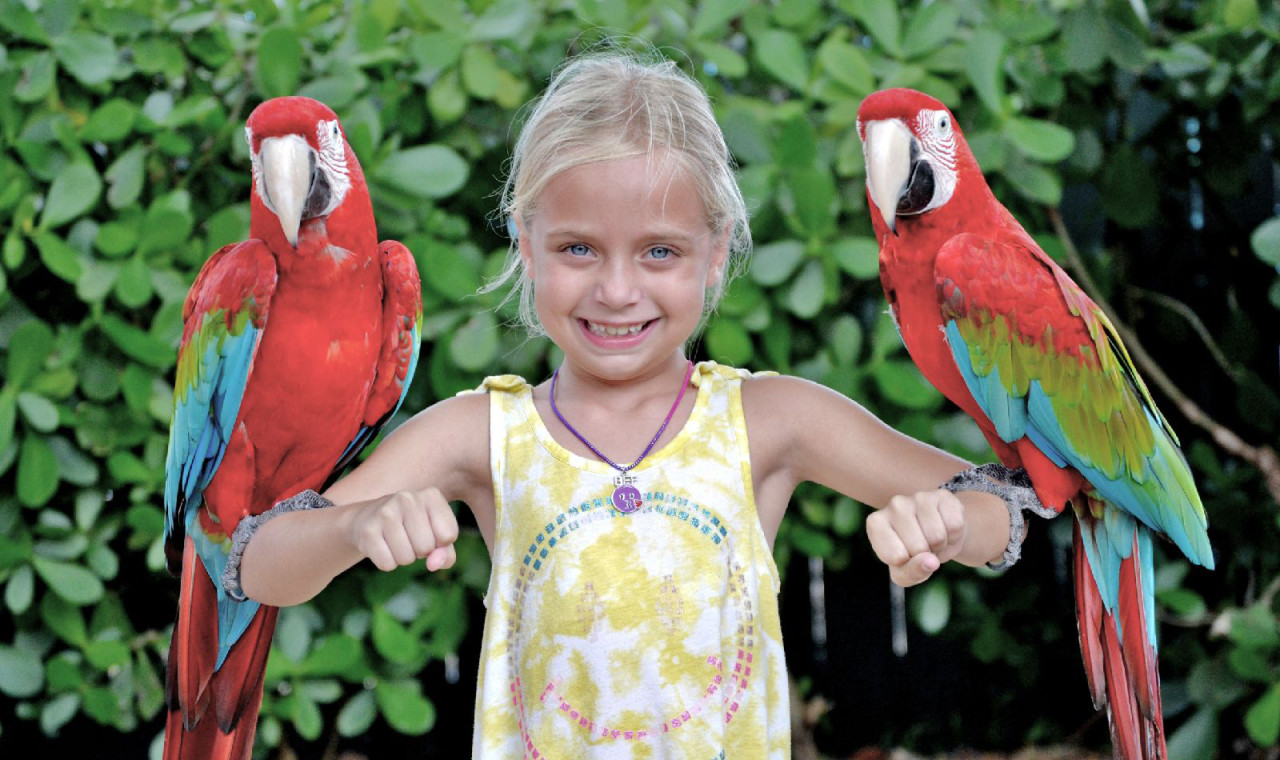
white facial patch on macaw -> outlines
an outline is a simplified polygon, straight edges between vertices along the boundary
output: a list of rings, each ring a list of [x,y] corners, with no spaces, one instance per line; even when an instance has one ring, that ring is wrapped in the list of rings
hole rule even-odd
[[[911,130],[917,137],[920,149],[928,158],[934,172],[935,190],[931,201],[919,214],[942,206],[952,197],[957,183],[957,142],[951,115],[944,109],[927,109],[919,112],[911,126]]]
[[[351,185],[345,153],[345,146],[338,120],[319,121],[317,128],[317,142],[319,149],[317,156],[318,165],[325,174],[330,187],[330,201],[320,216],[326,216],[340,205]]]

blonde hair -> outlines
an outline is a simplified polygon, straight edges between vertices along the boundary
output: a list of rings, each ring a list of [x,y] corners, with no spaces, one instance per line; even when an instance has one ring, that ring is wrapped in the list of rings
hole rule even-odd
[[[537,210],[538,196],[554,176],[577,166],[599,161],[660,154],[686,171],[695,184],[712,233],[727,238],[728,256],[723,273],[708,293],[703,318],[714,310],[729,279],[736,274],[751,247],[746,205],[736,180],[735,166],[703,88],[675,64],[653,52],[645,58],[607,46],[575,57],[558,68],[544,94],[531,105],[514,150],[499,209],[513,242],[503,271],[480,290],[488,293],[515,279],[502,303],[519,299],[519,321],[533,334],[545,334],[534,311],[533,284],[523,267],[513,221],[518,218],[524,230]]]

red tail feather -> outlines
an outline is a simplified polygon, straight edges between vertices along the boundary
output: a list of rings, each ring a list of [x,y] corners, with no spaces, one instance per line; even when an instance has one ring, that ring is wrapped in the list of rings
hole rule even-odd
[[[1132,555],[1121,563],[1119,595],[1116,614],[1106,612],[1085,549],[1085,537],[1078,522],[1075,529],[1074,563],[1077,616],[1082,654],[1095,708],[1107,707],[1115,756],[1124,760],[1163,760],[1167,757],[1160,700],[1156,653],[1147,640],[1137,540]],[[1076,513],[1078,521],[1093,521],[1092,516]]]
[[[185,547],[178,620],[171,645],[166,683],[167,718],[164,760],[248,760],[251,756],[265,673],[265,666],[278,611],[275,607],[263,606],[240,639],[231,649],[221,668],[215,670],[218,648],[215,625],[193,625],[193,620],[217,621],[216,590],[188,536]],[[206,715],[211,704],[215,707],[212,715]]]

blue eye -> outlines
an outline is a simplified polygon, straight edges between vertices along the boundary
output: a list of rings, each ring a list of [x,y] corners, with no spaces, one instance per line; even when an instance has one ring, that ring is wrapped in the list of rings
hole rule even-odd
[[[662,246],[656,246],[649,251],[651,257],[658,260],[664,260],[674,255],[674,252],[669,248]]]
[[[579,257],[588,255],[590,251],[589,247],[584,244],[573,244],[564,249],[572,255]]]

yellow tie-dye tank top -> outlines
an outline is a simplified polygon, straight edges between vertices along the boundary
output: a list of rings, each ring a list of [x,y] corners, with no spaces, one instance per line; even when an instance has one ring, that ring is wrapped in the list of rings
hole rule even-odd
[[[611,501],[615,471],[606,464],[571,453],[552,438],[534,406],[529,384],[515,376],[490,377],[481,388],[491,394],[491,465],[496,505],[496,529],[480,670],[473,755],[477,758],[677,758],[684,760],[787,758],[790,754],[789,703],[777,603],[778,574],[756,512],[740,387],[748,372],[707,362],[698,364],[691,379],[698,392],[691,416],[676,437],[633,469],[644,504],[631,514],[616,510]]]

